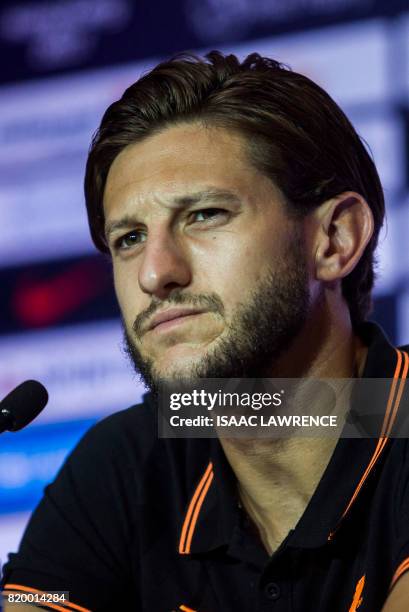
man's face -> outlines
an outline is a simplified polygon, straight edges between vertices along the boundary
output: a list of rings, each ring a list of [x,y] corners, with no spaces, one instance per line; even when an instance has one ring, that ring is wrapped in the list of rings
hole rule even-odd
[[[243,139],[237,134],[218,128],[206,128],[197,124],[188,124],[168,128],[158,134],[125,148],[111,165],[104,196],[107,237],[112,255],[115,286],[121,310],[128,353],[146,385],[156,392],[159,382],[182,379],[268,376],[270,368],[301,330],[307,318],[309,307],[308,272],[301,226],[288,217],[283,197],[273,184],[249,163]],[[174,309],[189,309],[194,313],[149,328],[156,315]]]

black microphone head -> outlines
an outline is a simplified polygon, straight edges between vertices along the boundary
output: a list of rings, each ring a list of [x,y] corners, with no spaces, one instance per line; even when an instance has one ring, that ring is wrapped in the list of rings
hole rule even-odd
[[[23,428],[39,415],[47,403],[48,399],[48,393],[46,389],[40,382],[33,380],[27,380],[11,391],[1,402],[1,416],[5,419],[7,423],[5,427],[8,431],[17,431]]]

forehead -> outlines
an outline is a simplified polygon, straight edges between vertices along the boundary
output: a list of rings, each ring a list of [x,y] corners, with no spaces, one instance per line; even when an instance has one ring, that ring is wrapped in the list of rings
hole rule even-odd
[[[104,194],[104,207],[106,212],[117,204],[132,200],[155,196],[164,197],[184,194],[196,189],[202,185],[212,185],[216,188],[233,191],[247,190],[256,180],[259,184],[261,176],[248,161],[244,138],[237,133],[218,128],[210,128],[197,124],[186,124],[167,128],[161,132],[136,143],[129,145],[116,157],[109,171]],[[267,182],[271,185],[267,178],[261,177]]]

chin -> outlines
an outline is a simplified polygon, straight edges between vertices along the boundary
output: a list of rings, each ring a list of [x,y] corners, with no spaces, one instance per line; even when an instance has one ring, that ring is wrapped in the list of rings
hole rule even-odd
[[[209,345],[200,345],[192,346],[187,343],[179,343],[161,351],[160,355],[153,356],[155,367],[158,371],[165,373],[193,368],[203,360],[210,351]]]
[[[168,383],[175,382],[181,379],[184,379],[188,381],[193,380],[197,380],[197,376],[193,373],[196,371],[196,367],[200,364],[201,360],[200,358],[195,359],[189,358],[191,359],[181,360],[176,363],[173,359],[171,364],[161,363],[155,365],[155,376],[159,379]]]

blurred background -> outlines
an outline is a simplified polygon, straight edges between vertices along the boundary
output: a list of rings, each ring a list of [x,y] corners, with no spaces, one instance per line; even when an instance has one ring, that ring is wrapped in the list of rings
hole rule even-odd
[[[4,563],[8,552],[16,549],[31,510],[80,436],[98,419],[138,401],[143,393],[121,351],[121,334],[109,265],[94,249],[88,234],[82,186],[85,161],[90,140],[106,107],[151,66],[176,51],[188,50],[202,52],[215,48],[245,56],[254,50],[284,62],[322,85],[342,107],[371,149],[385,189],[388,220],[380,239],[378,280],[373,318],[381,324],[395,343],[409,342],[409,8],[407,0],[205,0],[31,0],[2,0],[0,7],[0,364],[0,399],[27,377],[40,380],[49,390],[50,401],[43,414],[31,426],[17,434],[5,433],[0,438],[0,560]]]

